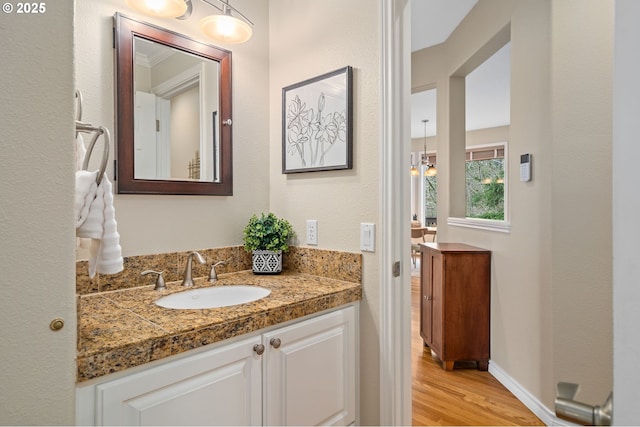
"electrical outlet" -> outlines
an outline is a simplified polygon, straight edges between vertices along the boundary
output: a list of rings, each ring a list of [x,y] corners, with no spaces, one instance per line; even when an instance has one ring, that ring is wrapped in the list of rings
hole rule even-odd
[[[306,220],[306,236],[307,244],[312,245],[318,245],[318,224],[317,220]]]

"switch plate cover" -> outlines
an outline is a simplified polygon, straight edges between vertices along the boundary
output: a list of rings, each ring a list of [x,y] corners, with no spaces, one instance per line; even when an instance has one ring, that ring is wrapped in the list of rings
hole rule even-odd
[[[360,228],[360,246],[362,251],[373,252],[375,251],[375,224],[371,223],[361,223]]]

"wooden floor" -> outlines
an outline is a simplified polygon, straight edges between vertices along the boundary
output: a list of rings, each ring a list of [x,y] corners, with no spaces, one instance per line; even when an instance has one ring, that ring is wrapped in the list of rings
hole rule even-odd
[[[419,334],[419,277],[412,277],[412,388],[413,400],[412,421],[413,425],[455,425],[459,426],[468,425],[478,426],[483,425],[508,425],[512,426],[545,425],[488,372],[477,371],[474,361],[466,365],[456,363],[453,371],[445,372],[436,358],[432,356],[429,348],[424,346]]]

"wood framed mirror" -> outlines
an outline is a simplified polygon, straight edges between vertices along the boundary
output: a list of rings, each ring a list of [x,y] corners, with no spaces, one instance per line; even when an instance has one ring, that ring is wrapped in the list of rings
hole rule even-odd
[[[116,68],[116,161],[116,184],[118,194],[226,195],[232,195],[232,147],[231,52],[192,39],[178,33],[136,20],[117,13],[114,17],[114,33]]]

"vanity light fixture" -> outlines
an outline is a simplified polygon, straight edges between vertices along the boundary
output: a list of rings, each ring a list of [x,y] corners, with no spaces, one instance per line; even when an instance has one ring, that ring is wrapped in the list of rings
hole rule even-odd
[[[220,10],[222,14],[211,15],[203,18],[200,22],[200,27],[205,35],[214,40],[234,44],[243,43],[249,40],[252,35],[252,27],[253,23],[240,12],[236,9],[229,5],[228,0],[219,0],[222,5],[222,9],[205,0],[201,0]],[[238,14],[242,19],[232,16],[232,12]]]
[[[244,43],[250,39],[252,35],[252,28],[253,24],[248,18],[235,8],[230,5],[228,0],[218,0],[220,7],[209,0],[200,0],[203,2],[221,11],[223,13],[206,16],[200,21],[200,29],[207,37],[216,41],[232,44]],[[174,18],[183,20],[189,18],[192,13],[192,0],[126,0],[126,3],[132,8],[147,15],[158,17]],[[240,17],[233,16],[234,14]]]
[[[185,14],[188,10],[188,4],[183,0],[125,0],[128,6],[140,12],[150,16],[166,18],[176,18]]]

